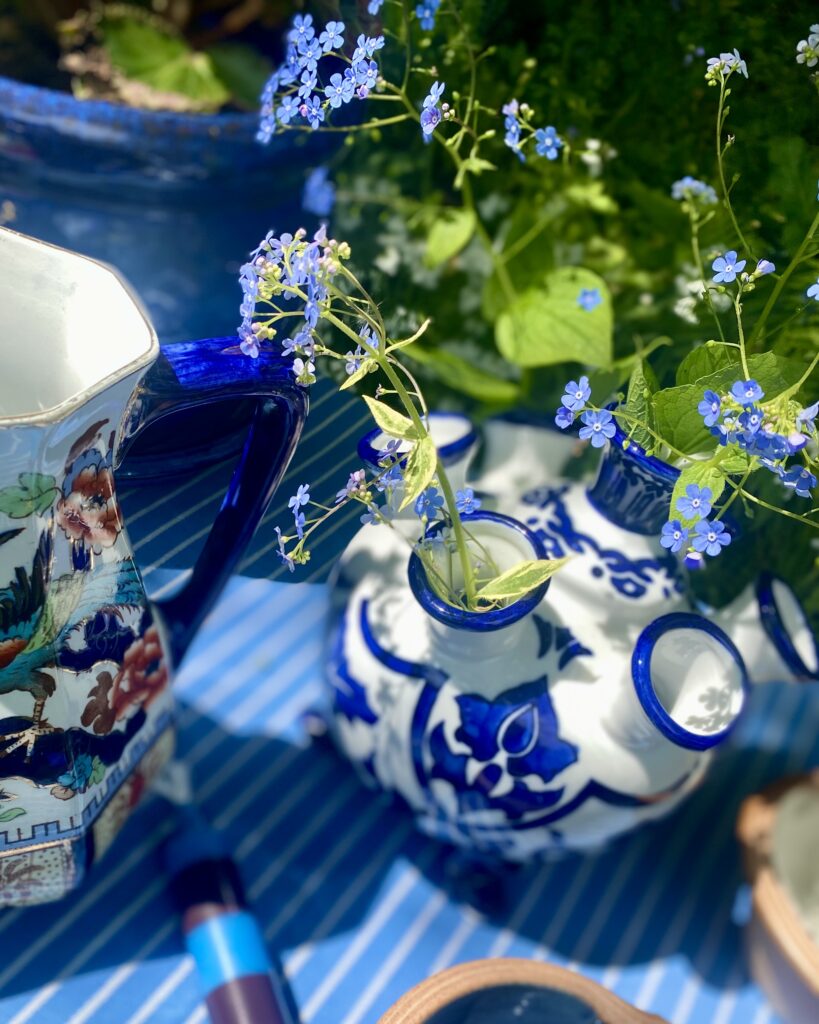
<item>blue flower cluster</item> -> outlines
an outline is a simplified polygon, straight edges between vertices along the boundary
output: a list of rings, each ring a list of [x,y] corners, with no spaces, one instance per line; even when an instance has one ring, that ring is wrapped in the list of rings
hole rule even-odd
[[[336,193],[335,186],[329,178],[328,170],[324,167],[319,167],[310,172],[305,182],[302,198],[302,205],[304,210],[319,217],[326,217],[331,214],[334,206]]]
[[[577,381],[571,381],[567,384],[555,417],[555,422],[560,429],[567,429],[574,421],[578,413],[583,424],[579,431],[580,439],[589,440],[593,447],[600,448],[615,435],[616,429],[612,414],[607,410],[598,410],[584,409],[591,393],[588,377],[584,375]]]
[[[735,48],[733,53],[723,52],[717,57],[708,58],[705,78],[710,86],[726,80],[735,71],[739,71],[747,80],[748,74],[746,63],[740,56],[739,51]]]
[[[524,116],[532,112],[524,104],[519,104],[515,98],[502,107],[505,131],[504,142],[517,156],[523,163],[527,159],[522,147],[534,136],[536,153],[550,160],[556,160],[565,144],[553,126],[536,129],[533,133]],[[530,133],[524,137],[524,131]]]
[[[416,17],[418,18],[421,28],[426,31],[432,31],[435,26],[436,17],[440,4],[441,0],[423,0],[423,2],[417,4],[415,10]]]
[[[432,134],[444,115],[439,105],[441,97],[445,89],[445,82],[434,82],[423,102],[420,120],[423,137],[425,142],[429,142]]]
[[[676,508],[686,522],[693,523],[693,533],[678,519],[672,520],[663,525],[660,538],[661,546],[677,554],[690,540],[690,544],[684,563],[690,568],[698,568],[704,565],[704,555],[715,557],[727,546],[731,543],[731,534],[719,519],[709,520],[708,517],[712,509],[712,490],[708,487],[702,487],[692,483],[687,486],[684,495],[677,499]]]
[[[688,175],[672,183],[671,190],[671,195],[673,199],[681,201],[691,201],[706,206],[717,204],[718,199],[716,191],[709,184]]]
[[[817,478],[804,466],[790,467],[787,462],[791,457],[804,450],[811,439],[818,439],[815,421],[819,412],[819,401],[804,409],[789,401],[784,404],[773,401],[769,407],[760,404],[765,394],[758,382],[752,379],[734,383],[727,394],[721,395],[710,389],[706,390],[697,408],[706,426],[722,445],[734,444],[749,455],[758,458],[760,464],[777,475],[786,487],[793,488],[798,496],[809,498]]]
[[[345,356],[346,360],[345,369],[348,376],[352,375],[358,371],[367,355],[366,351],[361,345],[357,345],[354,352],[348,350]],[[377,350],[380,344],[379,339],[373,332],[368,325],[363,325],[359,330],[359,335],[366,344]]]
[[[274,338],[276,331],[256,318],[256,304],[261,300],[269,302],[273,296],[283,296],[286,300],[295,296],[304,302],[304,322],[293,335],[284,339],[282,349],[284,355],[295,356],[292,369],[298,383],[307,386],[315,381],[313,359],[315,347],[314,333],[321,311],[329,296],[329,281],[338,268],[338,247],[332,250],[327,241],[326,229],[321,227],[310,242],[301,228],[295,235],[285,234],[278,238],[270,232],[251,254],[248,262],[241,267],[240,277],[243,299],[240,309],[243,320],[238,330],[241,350],[251,357],[259,357],[259,342]]]
[[[379,68],[373,57],[384,45],[384,36],[370,37],[360,33],[351,59],[343,54],[345,24],[340,21],[329,21],[318,37],[310,14],[296,16],[288,33],[285,59],[266,84],[261,97],[261,118],[257,138],[266,144],[277,130],[293,124],[306,124],[316,131],[326,119],[327,111],[337,109],[355,98],[365,99],[378,82]],[[319,66],[327,57],[335,67],[340,59],[349,64],[343,73],[334,72],[325,85],[320,84]]]
[[[755,270],[751,274],[743,273],[747,262],[745,259],[739,260],[736,250],[729,250],[714,259],[712,263],[712,269],[715,273],[712,279],[716,284],[726,284],[734,282],[739,274],[742,287],[749,285],[760,277],[775,272],[775,265],[767,259],[760,259]]]
[[[310,496],[309,485],[303,484],[297,488],[296,494],[291,497],[288,501],[288,506],[292,511],[294,518],[294,523],[298,538],[302,539],[304,535],[304,528],[306,520],[305,514],[300,510],[310,502]]]
[[[687,523],[693,524],[693,532],[678,518],[665,523],[661,531],[660,542],[662,546],[674,553],[679,552],[685,545],[690,543],[685,559],[685,564],[690,568],[700,568],[704,563],[704,555],[715,557],[727,546],[731,543],[731,534],[718,518],[713,520],[707,519],[712,510],[713,491],[708,486],[702,487],[693,483],[686,487],[685,494],[678,498],[675,509]]]

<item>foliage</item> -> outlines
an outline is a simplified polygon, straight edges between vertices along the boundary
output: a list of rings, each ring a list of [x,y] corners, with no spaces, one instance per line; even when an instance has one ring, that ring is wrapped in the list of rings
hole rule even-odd
[[[816,130],[801,113],[789,113],[772,134],[741,107],[735,115],[727,103],[737,83],[775,98],[819,83],[818,73],[804,74],[819,62],[819,34],[800,41],[811,15],[793,23],[794,38],[777,53],[769,41],[781,38],[782,8],[741,18],[740,43],[751,48],[752,79],[738,49],[710,59],[703,87],[701,41],[738,26],[727,5],[687,5],[684,13],[617,8],[600,47],[600,5],[573,4],[564,18],[526,27],[533,10],[444,1],[416,22],[411,5],[394,0],[382,10],[386,35],[374,89],[347,94],[338,106],[367,97],[368,111],[345,126],[349,135],[336,160],[334,225],[364,253],[362,278],[370,292],[399,298],[396,320],[431,314],[434,324],[412,365],[434,395],[459,393],[486,410],[523,402],[541,410],[556,395],[554,365],[574,362],[590,372],[597,405],[561,403],[559,426],[581,417],[581,436],[600,447],[615,429],[605,404],[620,401],[615,413],[634,442],[683,468],[662,541],[697,566],[728,548],[735,535],[721,521],[728,509],[743,520],[741,548],[753,547],[757,528],[777,534],[776,514],[809,526],[796,543],[806,557],[817,510],[812,508],[817,440],[811,383],[819,334],[810,327],[810,307],[819,289],[808,269],[819,250],[816,218],[803,239],[796,235],[795,220],[811,221],[815,191],[808,146]],[[295,47],[264,97],[261,138],[283,130],[345,130],[328,106],[326,119],[302,117],[298,101],[280,118],[278,103],[292,91],[299,57]],[[734,124],[756,145],[750,169],[733,169]],[[700,114],[709,88],[717,95],[716,136]],[[759,387],[751,403],[731,391],[746,381]],[[602,125],[621,153],[597,138],[578,141]],[[759,470],[777,477],[780,487],[771,501]],[[714,186],[691,175],[715,163]],[[567,111],[577,127],[561,134],[546,121],[566,123]],[[715,396],[719,422],[707,420],[707,395]],[[419,125],[426,148],[411,144],[412,123]],[[683,515],[690,493],[705,497]],[[800,79],[786,84],[785,61]],[[737,201],[751,214],[740,227]],[[645,32],[652,45],[633,46]],[[720,600],[735,589],[729,579]],[[624,102],[613,112],[611,95]]]
[[[288,501],[293,515],[293,533],[284,533],[277,527],[280,558],[291,571],[311,558],[308,544],[313,533],[352,501],[365,507],[361,522],[392,526],[409,509],[398,535],[411,540],[433,590],[450,605],[478,614],[516,600],[543,585],[561,565],[561,560],[525,560],[502,571],[476,536],[471,518],[481,505],[469,487],[454,493],[426,423],[426,402],[413,377],[401,361],[404,351],[417,344],[430,324],[426,321],[408,337],[394,338],[388,332],[379,306],[373,301],[349,267],[350,246],[328,239],[324,226],[309,241],[303,229],[278,237],[268,234],[241,270],[244,295],[240,348],[244,353],[258,358],[261,345],[278,339],[285,355],[293,357],[292,370],[298,384],[306,386],[315,381],[316,364],[320,359],[345,365],[348,386],[355,386],[372,373],[380,380],[374,396],[362,396],[385,441],[369,477],[363,468],[353,471],[331,505],[315,500],[304,483]]]

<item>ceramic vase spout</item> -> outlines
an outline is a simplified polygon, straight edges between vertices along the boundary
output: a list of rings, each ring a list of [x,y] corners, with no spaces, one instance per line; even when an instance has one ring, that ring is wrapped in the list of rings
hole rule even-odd
[[[366,578],[344,593],[330,631],[327,659],[332,732],[337,745],[370,784],[398,795],[411,807],[419,827],[429,835],[466,847],[475,855],[521,861],[573,848],[594,847],[639,823],[661,816],[698,784],[708,753],[666,742],[649,748],[629,745],[606,726],[624,700],[622,681],[631,659],[634,642],[623,629],[614,634],[576,591],[562,583],[562,570],[537,591],[504,607],[474,613],[448,605],[430,584],[423,561],[413,553],[402,578]],[[501,571],[524,560],[548,557],[548,538],[513,517],[482,510],[464,518],[464,526],[488,548]],[[376,545],[382,528],[364,527]]]
[[[641,633],[633,650],[625,696],[606,725],[627,747],[662,750],[671,746],[686,751],[704,751],[721,744],[730,734],[743,709],[749,685],[745,664],[737,648],[724,631],[703,616],[686,612],[675,612],[655,619]]]
[[[765,571],[730,604],[719,610],[708,609],[709,618],[729,633],[741,651],[748,665],[752,683],[819,681],[819,641],[797,596],[788,583]]]

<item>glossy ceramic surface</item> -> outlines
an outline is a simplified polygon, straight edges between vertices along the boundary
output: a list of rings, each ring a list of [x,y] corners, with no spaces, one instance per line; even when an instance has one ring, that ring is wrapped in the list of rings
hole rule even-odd
[[[467,521],[504,567],[525,558],[573,556],[545,590],[500,611],[474,616],[448,608],[428,587],[420,560],[409,556],[401,538],[413,540],[419,525],[406,515],[395,530],[365,526],[342,558],[335,589],[327,659],[333,731],[337,744],[370,783],[394,793],[408,803],[423,831],[484,855],[522,861],[565,848],[590,848],[672,809],[702,778],[712,749],[728,736],[743,708],[749,683],[742,654],[728,634],[735,625],[751,655],[756,678],[791,678],[783,636],[808,655],[814,642],[790,590],[777,580],[776,629],[763,630],[760,598],[755,591],[718,616],[697,614],[690,604],[679,562],[661,547],[647,527],[656,520],[658,499],[675,471],[637,452],[607,451],[593,483],[530,479],[521,493],[503,477],[519,465],[508,453],[516,426],[504,422],[499,437],[490,435],[481,474],[472,480],[468,460],[474,444],[453,467],[459,481],[467,477],[482,497],[485,508]],[[519,443],[544,446],[529,461],[547,471],[568,454],[564,439],[530,425],[520,429]]]
[[[232,333],[237,323],[240,293],[237,282],[240,265],[267,230],[292,223],[307,170],[319,162],[325,143],[310,135],[261,146],[255,139],[258,118],[253,114],[184,114],[137,110],[102,101],[78,101],[69,94],[0,78],[0,199],[12,202],[16,214],[11,228],[112,264],[136,287],[163,342]]]
[[[115,273],[91,261],[7,231],[0,231],[0,312],[4,341],[0,395],[0,776],[4,801],[0,818],[0,903],[30,903],[56,898],[77,885],[92,861],[105,850],[145,785],[172,749],[170,675],[229,575],[263,513],[297,441],[307,402],[282,361],[253,362],[236,353],[234,338],[210,339],[161,351],[149,321]],[[169,431],[178,412],[233,397],[256,402],[253,423],[227,495],[189,582],[171,598],[156,606],[147,597],[119,509],[115,483],[120,456],[148,424],[162,420]]]

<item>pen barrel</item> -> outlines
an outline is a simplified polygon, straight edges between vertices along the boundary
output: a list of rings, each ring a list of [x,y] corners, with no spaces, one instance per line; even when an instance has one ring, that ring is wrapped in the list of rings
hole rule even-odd
[[[250,913],[240,908],[217,908],[212,905],[205,914],[202,907],[190,908],[184,916],[185,943],[196,964],[212,1024],[290,1024],[290,1017],[284,1009],[284,999],[276,991],[271,965],[258,925]]]

